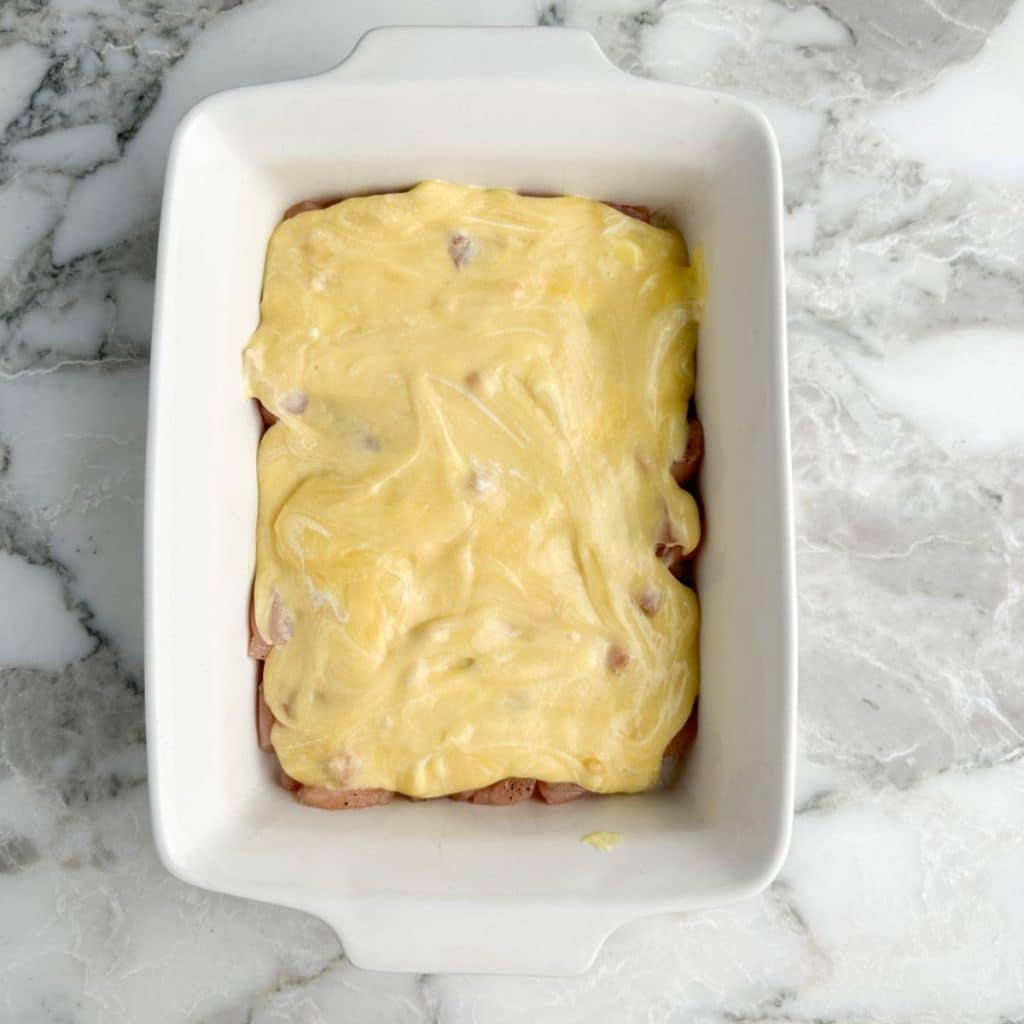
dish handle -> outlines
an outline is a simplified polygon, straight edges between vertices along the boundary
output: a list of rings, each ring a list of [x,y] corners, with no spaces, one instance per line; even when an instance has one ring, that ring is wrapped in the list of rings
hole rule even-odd
[[[457,901],[410,905],[377,900],[362,906],[349,904],[335,912],[322,906],[309,909],[336,930],[349,961],[363,969],[421,973],[470,973],[516,975],[570,975],[584,972],[593,962],[609,934],[629,918],[580,905],[573,908],[544,905],[479,904]]]
[[[478,82],[482,78],[530,81],[593,81],[599,79],[630,77],[608,60],[592,35],[586,30],[542,27],[500,27],[496,28],[464,27],[385,27],[371,30],[362,37],[352,52],[341,64],[319,77],[350,81],[395,82],[423,79]]]

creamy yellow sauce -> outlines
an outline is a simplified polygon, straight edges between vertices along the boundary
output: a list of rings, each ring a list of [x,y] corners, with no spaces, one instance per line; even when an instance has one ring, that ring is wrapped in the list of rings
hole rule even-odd
[[[616,832],[602,831],[587,833],[581,838],[581,842],[589,845],[596,850],[603,852],[607,852],[616,848],[622,844],[622,835]]]
[[[697,693],[698,604],[693,592],[676,581],[654,553],[667,525],[685,551],[698,545],[700,524],[695,501],[673,481],[669,466],[684,450],[702,280],[678,232],[650,226],[595,201],[527,196],[430,181],[402,194],[355,198],[287,220],[274,231],[267,254],[260,323],[244,354],[248,388],[280,420],[263,435],[258,456],[259,504],[254,606],[259,632],[277,643],[266,661],[263,692],[274,715],[273,743],[286,773],[308,785],[383,788],[418,797],[439,796],[518,776],[578,784],[595,792],[638,792],[656,784],[664,747],[688,717]]]

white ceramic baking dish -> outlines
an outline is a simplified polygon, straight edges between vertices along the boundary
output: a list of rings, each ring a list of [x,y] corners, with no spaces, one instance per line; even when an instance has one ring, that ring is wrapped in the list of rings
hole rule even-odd
[[[780,166],[771,129],[757,109],[727,96],[634,78],[612,67],[587,33],[547,29],[387,29],[371,32],[340,67],[319,77],[222,93],[202,102],[181,122],[169,160],[161,227],[151,382],[146,521],[146,691],[152,814],[158,850],[169,871],[198,886],[304,909],[332,924],[356,965],[387,970],[564,973],[585,969],[611,930],[641,915],[696,908],[749,896],[772,880],[788,848],[792,806],[795,692],[795,604],[786,386]],[[705,251],[710,285],[700,341],[697,400],[708,438],[702,481],[708,529],[697,572],[702,607],[700,731],[684,780],[670,791],[550,807],[534,802],[503,809],[440,801],[333,814],[301,807],[277,787],[254,735],[254,664],[246,655],[248,602],[254,562],[258,417],[242,389],[240,353],[255,326],[267,238],[289,204],[308,197],[401,189],[427,177],[644,204],[669,215]],[[622,833],[621,847],[601,853],[579,840],[596,829]]]

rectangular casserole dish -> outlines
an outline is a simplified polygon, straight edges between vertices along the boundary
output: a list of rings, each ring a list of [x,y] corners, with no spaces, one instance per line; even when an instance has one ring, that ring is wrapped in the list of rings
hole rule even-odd
[[[225,92],[201,102],[179,125],[169,159],[160,238],[151,381],[146,521],[147,723],[153,823],[159,855],[172,874],[199,886],[307,910],[332,925],[353,962],[362,967],[423,972],[566,973],[585,969],[613,928],[638,916],[712,905],[753,894],[775,877],[788,845],[792,811],[795,693],[795,605],[786,387],[780,173],[777,148],[765,118],[755,108],[727,96],[637,79],[612,68],[587,33],[547,29],[384,29],[371,32],[339,68],[315,78]],[[256,322],[267,240],[286,207],[306,197],[398,190],[427,178],[646,204],[670,217],[705,254],[710,288],[698,351],[697,406],[707,434],[702,486],[708,528],[696,575],[702,610],[700,732],[681,783],[661,793],[587,800],[557,808],[531,803],[500,809],[440,801],[332,814],[301,807],[275,785],[269,760],[256,747],[253,713],[254,663],[246,656],[249,592],[253,573],[258,415],[243,393],[240,354]],[[593,831],[621,832],[622,846],[604,854],[579,841]]]

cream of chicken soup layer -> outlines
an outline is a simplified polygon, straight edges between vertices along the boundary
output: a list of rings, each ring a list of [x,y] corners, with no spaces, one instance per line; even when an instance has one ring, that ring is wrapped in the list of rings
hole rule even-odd
[[[258,327],[245,352],[246,385],[274,420],[258,446],[259,507],[253,604],[254,652],[263,657],[264,729],[287,778],[320,806],[360,806],[377,794],[428,797],[548,784],[550,792],[638,792],[656,785],[665,748],[688,720],[698,691],[698,602],[671,572],[700,542],[700,518],[695,498],[676,482],[697,421],[687,421],[703,278],[678,231],[657,227],[600,202],[574,197],[545,198],[430,181],[404,193],[352,198],[284,220],[269,242]]]

